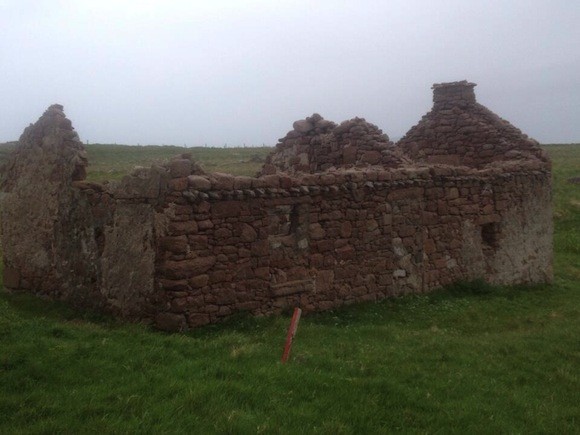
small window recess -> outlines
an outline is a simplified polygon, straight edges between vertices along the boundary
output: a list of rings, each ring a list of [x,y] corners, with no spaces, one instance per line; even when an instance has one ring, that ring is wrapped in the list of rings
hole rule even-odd
[[[486,223],[481,226],[481,236],[484,249],[485,248],[497,249],[499,246],[498,242],[499,240],[499,224],[493,222],[491,223]]]

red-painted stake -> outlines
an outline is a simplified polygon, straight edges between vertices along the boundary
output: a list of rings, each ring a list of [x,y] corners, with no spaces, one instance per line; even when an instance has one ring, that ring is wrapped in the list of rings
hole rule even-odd
[[[287,336],[284,350],[281,361],[282,363],[286,363],[288,359],[290,352],[294,336],[297,330],[298,324],[301,314],[302,310],[299,308],[295,308],[290,325]]]

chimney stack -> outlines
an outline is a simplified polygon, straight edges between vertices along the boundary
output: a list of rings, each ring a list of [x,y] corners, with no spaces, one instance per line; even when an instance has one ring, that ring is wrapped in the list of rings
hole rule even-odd
[[[474,104],[476,101],[474,90],[476,84],[464,80],[462,81],[434,84],[432,87],[433,91],[433,96],[434,108],[447,108],[456,106],[461,107],[465,107],[468,105]]]

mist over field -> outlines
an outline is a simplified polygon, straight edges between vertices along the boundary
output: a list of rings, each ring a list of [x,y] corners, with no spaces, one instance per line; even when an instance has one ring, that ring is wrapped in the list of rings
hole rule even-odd
[[[465,79],[475,82],[478,101],[544,144],[580,141],[580,57],[578,53],[580,10],[579,2],[528,0],[476,2],[449,0],[441,2],[416,1],[268,1],[172,2],[127,0],[122,2],[22,1],[0,1],[0,93],[5,103],[0,108],[0,143],[17,139],[26,125],[35,121],[50,104],[61,103],[84,142],[104,143],[230,146],[272,145],[291,128],[292,122],[316,112],[336,122],[360,116],[379,126],[394,139],[399,138],[431,108],[431,84]]]

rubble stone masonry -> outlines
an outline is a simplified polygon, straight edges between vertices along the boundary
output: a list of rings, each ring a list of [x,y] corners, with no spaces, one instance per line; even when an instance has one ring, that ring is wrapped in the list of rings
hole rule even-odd
[[[552,278],[552,233],[550,164],[535,142],[476,102],[471,82],[435,85],[434,108],[396,146],[375,126],[359,118],[337,125],[316,114],[294,124],[294,129],[280,141],[257,178],[205,172],[187,155],[178,156],[165,165],[137,169],[118,183],[97,184],[83,181],[86,163],[82,146],[59,105],[51,106],[37,123],[26,129],[4,175],[1,209],[6,289],[32,292],[111,312],[120,317],[150,322],[162,329],[176,331],[215,322],[241,310],[258,315],[276,314],[298,305],[305,311],[329,310],[344,304],[428,291],[455,282],[482,278],[492,283],[504,284],[549,282]]]

